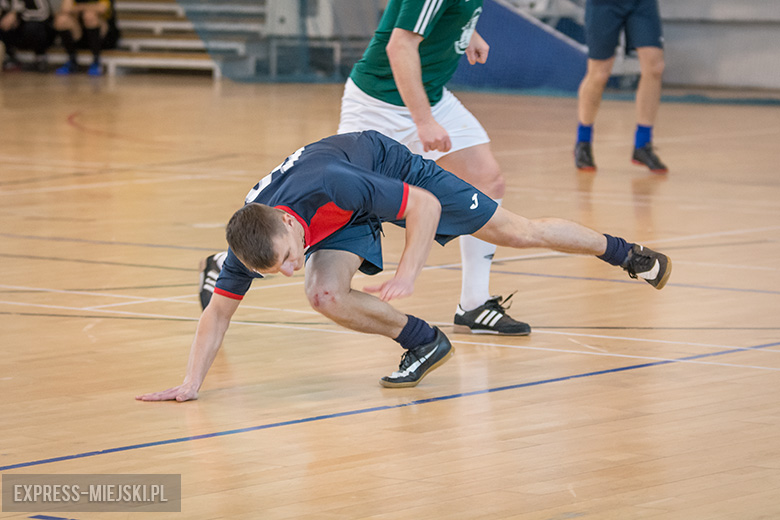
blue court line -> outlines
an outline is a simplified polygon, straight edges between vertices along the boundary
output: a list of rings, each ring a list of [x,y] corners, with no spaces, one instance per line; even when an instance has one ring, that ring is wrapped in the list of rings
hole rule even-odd
[[[780,341],[751,347],[738,348],[703,354],[688,356],[676,359],[664,360],[553,378],[462,393],[417,400],[401,404],[373,407],[286,421],[224,431],[138,444],[20,463],[0,467],[0,471],[4,471],[90,457],[139,449],[232,435],[281,427],[369,413],[396,409],[424,404],[493,393],[573,380],[602,375],[683,362],[772,347],[780,345]]]

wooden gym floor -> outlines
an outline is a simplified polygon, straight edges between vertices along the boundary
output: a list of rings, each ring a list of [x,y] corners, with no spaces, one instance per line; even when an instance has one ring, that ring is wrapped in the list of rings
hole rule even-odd
[[[457,353],[415,389],[383,390],[376,381],[396,367],[402,352],[393,341],[343,330],[309,308],[302,291],[303,275],[257,281],[235,318],[197,402],[138,403],[133,396],[180,384],[199,311],[196,293],[199,259],[224,248],[223,226],[251,186],[297,148],[336,131],[342,85],[243,85],[197,77],[130,76],[111,78],[0,75],[0,259],[3,275],[0,285],[0,474],[181,474],[183,491],[182,513],[67,513],[67,518],[308,519],[780,519],[780,106],[665,102],[660,109],[655,142],[671,173],[655,176],[629,163],[634,123],[632,102],[604,100],[596,128],[597,174],[576,173],[571,157],[576,121],[576,100],[466,92],[458,95],[486,126],[509,184],[504,206],[529,217],[560,216],[649,245],[673,256],[674,271],[667,287],[660,292],[597,260],[533,250],[498,250],[492,276],[493,293],[513,296],[512,314],[535,327],[529,338],[503,338],[450,334]],[[399,308],[439,324],[448,334],[460,287],[459,250],[456,244],[434,250],[412,298],[396,302]],[[386,259],[391,269],[400,254],[402,234],[386,228]],[[66,513],[0,513],[1,518],[60,518]]]

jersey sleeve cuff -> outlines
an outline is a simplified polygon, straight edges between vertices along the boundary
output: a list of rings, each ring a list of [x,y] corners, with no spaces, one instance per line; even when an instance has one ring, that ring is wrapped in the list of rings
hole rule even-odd
[[[214,293],[223,296],[236,300],[240,300],[239,301],[243,299],[244,295],[240,295],[232,293],[216,287],[214,290]]]
[[[404,182],[403,185],[403,192],[401,205],[398,213],[396,219],[399,220],[403,219],[403,216],[405,213],[407,205],[409,193],[409,185]]]

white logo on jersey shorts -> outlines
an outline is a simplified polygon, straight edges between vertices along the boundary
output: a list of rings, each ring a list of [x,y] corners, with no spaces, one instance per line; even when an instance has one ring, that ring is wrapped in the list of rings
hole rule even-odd
[[[474,12],[470,20],[462,29],[461,37],[455,43],[455,52],[458,54],[464,54],[468,46],[476,27],[477,21],[482,11],[482,7],[478,7]]]
[[[473,210],[477,208],[479,204],[478,201],[478,195],[479,194],[475,193],[474,194],[472,197],[473,203],[469,208]]]

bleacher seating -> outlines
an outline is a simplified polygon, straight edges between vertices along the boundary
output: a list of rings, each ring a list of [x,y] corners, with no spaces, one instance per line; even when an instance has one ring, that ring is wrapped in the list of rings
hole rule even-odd
[[[344,79],[365,48],[378,20],[374,5],[366,3],[359,7],[336,0],[321,0],[315,13],[301,21],[298,16],[299,3],[288,0],[115,0],[117,21],[121,34],[117,49],[104,51],[101,57],[109,76],[129,70],[201,70],[210,72],[216,80],[223,76],[241,80],[265,79],[306,78]],[[52,66],[66,62],[68,56],[56,45],[47,53]],[[353,27],[344,27],[340,17],[333,11],[347,8],[354,12]],[[80,51],[78,58],[81,64],[87,65],[91,57],[88,51]],[[24,61],[33,61],[33,54],[22,52],[19,57]]]

